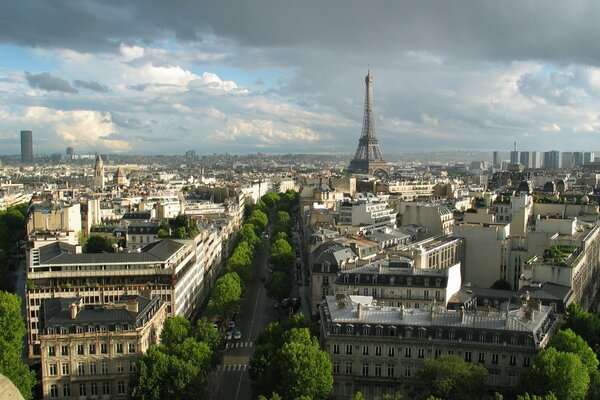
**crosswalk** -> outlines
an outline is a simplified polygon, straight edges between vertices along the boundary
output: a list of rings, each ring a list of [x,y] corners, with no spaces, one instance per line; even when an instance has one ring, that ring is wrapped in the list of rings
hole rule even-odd
[[[224,371],[238,372],[245,371],[249,368],[247,364],[230,364],[228,365],[219,365],[217,369],[219,371]]]
[[[248,341],[246,342],[230,342],[226,344],[226,348],[230,349],[239,348],[253,347],[253,343],[252,341]]]

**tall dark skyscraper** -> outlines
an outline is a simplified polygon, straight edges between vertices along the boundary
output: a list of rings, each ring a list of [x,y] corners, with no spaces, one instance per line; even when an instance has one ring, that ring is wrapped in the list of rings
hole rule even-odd
[[[21,163],[33,163],[34,159],[33,152],[33,146],[32,131],[21,131]]]
[[[384,159],[375,134],[373,111],[372,76],[369,71],[365,79],[366,86],[364,112],[362,132],[359,141],[358,147],[354,156],[350,163],[348,171],[352,172],[368,174],[389,173],[391,167]]]

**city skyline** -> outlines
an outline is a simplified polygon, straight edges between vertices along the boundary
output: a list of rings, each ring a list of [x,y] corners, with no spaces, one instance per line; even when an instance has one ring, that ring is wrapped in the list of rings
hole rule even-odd
[[[600,52],[594,42],[600,31],[595,21],[600,13],[600,5],[582,2],[509,3],[412,3],[306,2],[291,6],[268,1],[258,4],[242,1],[213,4],[183,4],[174,8],[159,2],[132,2],[121,6],[92,1],[68,4],[8,3],[0,5],[0,91],[3,95],[0,105],[0,154],[20,154],[20,130],[33,130],[35,152],[63,152],[68,145],[81,153],[98,152],[142,154],[177,154],[193,148],[199,153],[353,153],[360,134],[363,109],[363,78],[368,68],[375,77],[375,112],[378,138],[384,154],[423,151],[481,150],[510,151],[515,140],[522,151],[579,151],[600,149],[599,123]]]

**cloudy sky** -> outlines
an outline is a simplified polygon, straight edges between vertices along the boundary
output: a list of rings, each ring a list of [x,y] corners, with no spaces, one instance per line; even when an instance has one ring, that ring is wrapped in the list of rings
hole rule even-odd
[[[19,130],[33,130],[35,153],[63,152],[66,146],[73,146],[76,152],[119,152],[145,154],[172,154],[195,148],[198,154],[216,153],[354,152],[360,135],[364,96],[364,76],[369,68],[374,78],[374,100],[377,135],[384,153],[438,150],[510,150],[515,140],[520,150],[600,150],[600,2],[571,0],[464,1],[262,0],[117,1],[53,1],[22,0],[0,2],[0,154],[19,153]]]

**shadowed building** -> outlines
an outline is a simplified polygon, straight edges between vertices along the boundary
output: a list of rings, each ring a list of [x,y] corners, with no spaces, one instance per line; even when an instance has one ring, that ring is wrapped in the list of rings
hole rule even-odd
[[[20,131],[21,139],[21,163],[33,163],[33,148],[32,131]]]
[[[364,111],[362,132],[356,152],[348,168],[349,172],[377,175],[382,174],[387,175],[390,171],[390,165],[384,159],[375,134],[373,111],[372,88],[372,77],[369,72],[365,79],[366,86]]]

